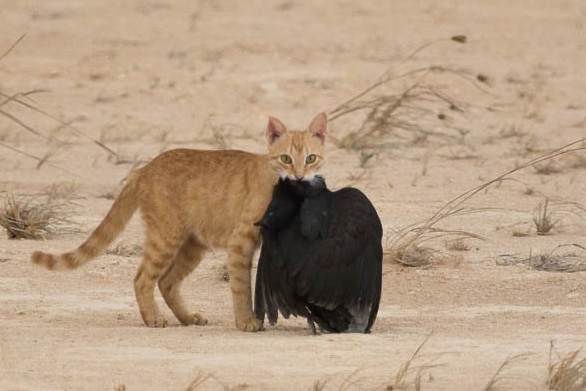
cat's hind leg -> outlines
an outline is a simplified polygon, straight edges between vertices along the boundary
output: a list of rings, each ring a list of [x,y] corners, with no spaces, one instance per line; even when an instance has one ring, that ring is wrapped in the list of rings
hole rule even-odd
[[[171,265],[159,280],[158,285],[164,300],[180,322],[185,325],[205,325],[208,321],[204,317],[197,313],[190,313],[187,309],[180,293],[180,287],[183,280],[198,266],[207,250],[207,248],[198,242],[194,237],[190,236],[182,245]]]
[[[147,231],[147,237],[144,248],[143,261],[139,267],[134,280],[135,293],[140,312],[144,322],[149,327],[165,327],[168,323],[160,311],[154,297],[154,290],[158,280],[162,277],[171,264],[176,255],[181,244],[181,240],[177,239],[173,239],[159,235],[149,235]]]

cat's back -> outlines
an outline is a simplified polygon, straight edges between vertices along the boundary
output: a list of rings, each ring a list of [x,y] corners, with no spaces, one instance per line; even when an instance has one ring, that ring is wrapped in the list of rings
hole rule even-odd
[[[251,165],[254,166],[266,164],[266,155],[252,153],[239,150],[202,150],[182,148],[167,151],[162,153],[156,157],[140,170],[151,175],[161,172],[178,171],[185,172],[191,172],[199,170],[212,169],[228,169],[232,167],[239,167],[246,168]]]
[[[152,208],[152,205],[180,205],[201,208],[193,213],[201,213],[203,209],[210,210],[218,208],[235,215],[239,214],[243,203],[251,194],[261,202],[268,204],[273,185],[276,181],[267,161],[267,155],[258,154],[237,150],[212,150],[174,149],[161,154],[143,167],[137,170],[139,193],[139,202],[142,208]]]
[[[237,181],[241,178],[247,177],[250,172],[262,178],[269,175],[266,155],[258,154],[237,150],[207,150],[185,149],[173,149],[160,154],[143,167],[137,170],[141,183],[149,186],[189,182],[195,184],[202,182],[208,183],[212,181],[221,179],[225,182],[229,182],[231,178]]]
[[[269,202],[273,183],[276,181],[269,170],[266,156],[237,150],[225,150],[217,151],[209,150],[175,149],[163,153],[144,166],[136,171],[137,179],[137,195],[139,207],[146,223],[164,226],[166,230],[173,230],[180,226],[197,232],[198,240],[212,247],[225,248],[231,233],[243,218],[243,214],[250,215],[246,224],[251,226],[261,216],[264,209]]]

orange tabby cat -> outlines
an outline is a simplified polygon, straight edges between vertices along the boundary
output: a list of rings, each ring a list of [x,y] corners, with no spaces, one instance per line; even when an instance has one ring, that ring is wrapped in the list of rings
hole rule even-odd
[[[133,172],[130,178],[104,219],[86,241],[73,251],[58,256],[37,251],[32,254],[32,261],[49,269],[77,268],[100,254],[124,228],[136,209],[140,209],[145,228],[144,258],[134,280],[136,297],[144,323],[151,327],[163,327],[167,324],[154,299],[154,290],[157,283],[165,301],[182,324],[204,325],[208,321],[197,313],[193,314],[186,309],[179,292],[180,284],[198,265],[209,248],[223,248],[228,250],[228,263],[236,326],[243,331],[257,331],[260,325],[252,311],[251,288],[251,269],[254,252],[260,243],[259,229],[252,224],[261,218],[271,198],[273,186],[279,176],[311,181],[324,161],[324,147],[327,123],[326,114],[319,113],[305,131],[289,131],[278,119],[270,117],[266,131],[268,154],[256,154],[233,150],[215,151],[176,149],[161,154],[145,166]]]

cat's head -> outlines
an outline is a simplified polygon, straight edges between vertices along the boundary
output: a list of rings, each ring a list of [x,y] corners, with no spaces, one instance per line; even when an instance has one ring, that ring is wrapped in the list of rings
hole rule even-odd
[[[268,152],[271,168],[282,178],[287,178],[299,181],[313,181],[324,162],[325,143],[327,128],[327,118],[325,113],[321,113],[316,115],[304,131],[288,130],[282,122],[273,117],[269,117],[266,133],[267,140],[269,145]]]

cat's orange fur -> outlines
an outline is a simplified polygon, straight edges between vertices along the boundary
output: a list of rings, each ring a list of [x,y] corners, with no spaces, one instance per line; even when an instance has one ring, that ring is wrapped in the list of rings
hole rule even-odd
[[[180,295],[180,283],[196,268],[209,248],[223,248],[228,250],[228,263],[236,326],[243,331],[257,331],[261,325],[252,312],[251,287],[251,268],[254,251],[260,244],[259,229],[252,224],[261,218],[270,200],[273,186],[279,176],[294,177],[299,180],[311,180],[322,164],[327,122],[325,113],[316,116],[305,131],[289,131],[278,119],[270,117],[267,127],[268,154],[256,154],[233,150],[213,151],[178,149],[163,153],[142,168],[135,170],[104,219],[86,241],[73,251],[55,255],[37,251],[32,254],[32,261],[49,269],[71,269],[79,267],[100,254],[124,228],[136,209],[140,209],[146,232],[143,261],[140,265],[134,281],[136,297],[144,323],[151,327],[163,327],[167,324],[154,299],[154,290],[157,283],[165,301],[181,323],[203,325],[208,321],[200,315],[187,310]]]

